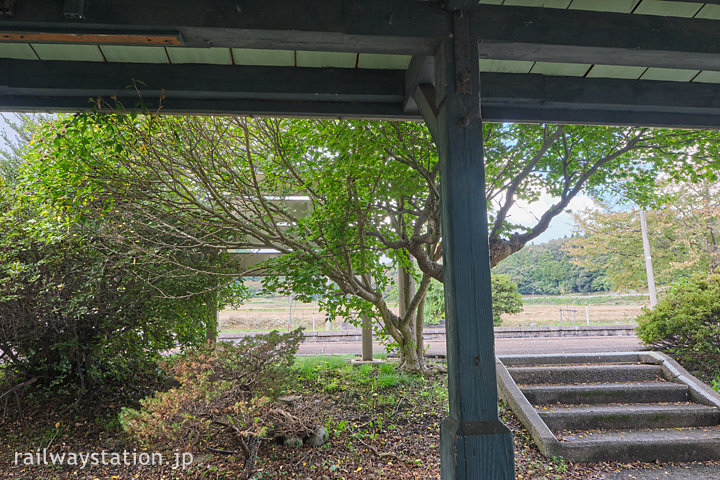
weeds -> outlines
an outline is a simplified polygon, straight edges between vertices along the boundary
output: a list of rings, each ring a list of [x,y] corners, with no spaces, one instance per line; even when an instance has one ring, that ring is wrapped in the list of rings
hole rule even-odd
[[[315,378],[317,374],[325,371],[341,369],[347,365],[351,355],[314,355],[312,356],[297,356],[294,365],[294,367],[297,373],[304,379],[309,380]]]

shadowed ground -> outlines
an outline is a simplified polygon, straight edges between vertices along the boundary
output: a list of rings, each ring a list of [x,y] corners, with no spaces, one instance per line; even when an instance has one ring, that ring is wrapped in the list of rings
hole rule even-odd
[[[664,480],[668,479],[677,480],[720,480],[720,466],[691,465],[674,467],[673,466],[659,467],[655,469],[637,470],[631,469],[612,474],[606,478],[609,480]]]

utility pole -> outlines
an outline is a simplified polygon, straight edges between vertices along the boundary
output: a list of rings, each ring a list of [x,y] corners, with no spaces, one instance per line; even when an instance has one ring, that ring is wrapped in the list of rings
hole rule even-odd
[[[650,300],[650,306],[653,307],[657,304],[657,299],[651,255],[648,234],[645,209],[641,209],[640,212],[641,229],[642,233],[643,246],[647,278]]]

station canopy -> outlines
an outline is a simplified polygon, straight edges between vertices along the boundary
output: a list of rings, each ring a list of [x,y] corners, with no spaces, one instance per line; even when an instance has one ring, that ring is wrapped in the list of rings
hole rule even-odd
[[[498,420],[495,358],[483,164],[482,121],[546,122],[720,128],[720,0],[443,0],[121,0],[0,0],[0,111],[79,111],[121,104],[122,108],[178,113],[218,113],[425,120],[438,146],[441,186],[449,413],[440,428],[441,472],[443,479],[514,479],[512,433]]]
[[[239,113],[277,115],[420,119],[413,95],[415,88],[433,84],[432,57],[441,41],[452,34],[452,16],[442,2],[409,0],[219,0],[207,3],[188,0],[130,0],[119,2],[88,0],[0,0],[0,111],[85,111],[118,99],[126,109],[140,105],[174,113]],[[484,121],[554,122],[704,127],[720,126],[720,0],[701,2],[677,0],[483,0],[467,14],[472,36],[479,42],[482,114]]]

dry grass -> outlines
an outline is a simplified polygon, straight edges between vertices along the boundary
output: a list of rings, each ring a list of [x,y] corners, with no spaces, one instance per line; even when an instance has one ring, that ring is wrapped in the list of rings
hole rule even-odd
[[[554,305],[526,305],[523,312],[512,315],[503,315],[503,326],[554,325],[573,324],[573,317],[578,325],[583,325],[587,324],[585,305],[560,306]],[[643,305],[589,305],[587,311],[591,325],[604,324],[633,324],[634,320],[641,312]],[[563,310],[561,323],[561,309]]]
[[[288,330],[289,322],[288,297],[271,299],[255,298],[235,310],[220,311],[220,331],[253,331]],[[574,316],[578,325],[586,325],[585,305],[579,304],[567,306],[549,305],[527,305],[522,313],[503,316],[503,326],[546,326],[566,324],[573,324],[573,313],[564,312],[561,323],[560,308],[575,310]],[[593,304],[588,306],[588,311],[591,325],[604,324],[631,324],[642,309],[643,304]],[[320,331],[325,329],[326,314],[318,309],[317,303],[305,304],[293,301],[290,323],[292,329],[302,326],[308,330],[313,328],[313,313],[315,317],[315,328]],[[332,330],[341,328],[344,319],[335,319],[332,323]]]

